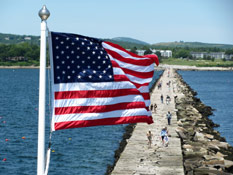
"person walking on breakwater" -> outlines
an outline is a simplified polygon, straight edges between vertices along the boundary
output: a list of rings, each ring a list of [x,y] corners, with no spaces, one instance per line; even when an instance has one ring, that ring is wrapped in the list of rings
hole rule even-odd
[[[171,99],[169,95],[167,95],[166,99],[166,103],[167,105],[170,104]]]
[[[170,124],[172,115],[169,110],[168,113],[166,115],[168,123],[169,126],[171,123]]]
[[[163,95],[161,93],[160,100],[161,98],[161,103],[163,103]]]
[[[154,112],[156,112],[157,106],[156,102],[154,105]]]
[[[167,127],[163,127],[160,133],[160,136],[163,146],[168,146],[169,141],[168,138],[168,132]]]
[[[150,111],[152,112],[154,107],[152,103],[150,106]]]
[[[148,148],[151,148],[152,142],[152,136],[153,136],[150,130],[147,132],[148,146]]]

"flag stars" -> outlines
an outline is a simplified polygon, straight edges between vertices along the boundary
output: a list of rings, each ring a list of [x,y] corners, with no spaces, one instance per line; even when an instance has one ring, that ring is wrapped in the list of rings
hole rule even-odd
[[[96,72],[97,71],[93,70],[93,73],[96,74]]]
[[[92,53],[94,56],[96,52],[94,51]]]
[[[62,70],[62,74],[65,74],[67,72],[63,71]]]
[[[91,80],[92,76],[91,75],[88,76]]]
[[[68,56],[65,58],[69,59],[71,57]]]
[[[59,59],[59,56],[56,56],[56,59]]]
[[[80,69],[80,66],[78,64],[77,68]]]
[[[106,70],[103,70],[104,75],[106,72]]]
[[[61,51],[61,54],[64,54],[64,51]]]
[[[64,42],[62,41],[59,43],[64,44]]]
[[[97,62],[93,61],[92,64],[95,64]]]
[[[109,78],[112,78],[112,75],[109,75]]]
[[[82,63],[84,64],[85,62],[83,59]]]
[[[59,40],[59,37],[56,37],[56,40]]]
[[[81,71],[85,74],[86,72],[86,70]]]
[[[85,53],[86,52],[82,52],[83,56]]]
[[[59,49],[59,46],[56,46],[56,49]]]
[[[81,79],[81,75],[78,75],[77,78],[80,79]]]
[[[73,69],[72,73],[74,74],[75,72]]]
[[[72,49],[71,54],[74,54],[74,51]]]
[[[58,76],[57,79],[60,80],[60,76]]]
[[[68,36],[66,39],[67,40],[69,40]]]
[[[55,67],[58,69],[60,69],[60,66]]]
[[[80,47],[77,47],[77,50],[80,50]]]
[[[65,64],[65,61],[62,61],[62,64]]]
[[[77,36],[76,38],[77,42],[79,39]]]
[[[73,65],[75,61],[73,60],[71,62]]]
[[[83,42],[80,43],[83,45],[85,45],[85,43]]]
[[[99,75],[99,78],[102,78],[102,75]]]
[[[75,45],[75,43],[73,42],[70,44]]]
[[[75,57],[78,59],[81,57],[79,56]]]
[[[70,69],[70,66],[67,66],[67,69]]]
[[[66,46],[66,49],[69,49],[69,46]]]

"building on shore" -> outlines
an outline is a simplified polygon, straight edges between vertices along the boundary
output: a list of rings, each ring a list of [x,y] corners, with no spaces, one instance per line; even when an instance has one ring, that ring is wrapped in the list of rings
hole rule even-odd
[[[154,55],[156,52],[160,52],[162,57],[168,57],[166,58],[172,57],[172,51],[170,50],[162,50],[150,49]]]
[[[206,52],[190,52],[190,54],[191,54],[193,58],[201,58],[203,59],[208,57],[218,59],[222,59],[226,58],[226,56],[224,52],[208,52],[210,53]]]

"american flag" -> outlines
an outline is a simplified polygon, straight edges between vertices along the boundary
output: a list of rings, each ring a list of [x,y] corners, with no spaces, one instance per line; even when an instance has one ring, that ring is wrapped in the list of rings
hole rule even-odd
[[[53,108],[52,117],[52,131],[63,129],[103,125],[110,125],[131,123],[144,122],[149,124],[153,122],[148,106],[150,105],[150,99],[148,86],[154,74],[154,64],[157,58],[156,56],[139,56],[130,52],[115,44],[94,38],[73,34],[66,33],[50,32],[50,39],[51,59]]]

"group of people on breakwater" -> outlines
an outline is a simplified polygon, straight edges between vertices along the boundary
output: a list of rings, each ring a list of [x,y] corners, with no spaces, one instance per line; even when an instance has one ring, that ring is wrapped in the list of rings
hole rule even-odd
[[[169,138],[168,129],[165,125],[160,132],[160,139],[163,146],[167,147],[169,143]],[[151,148],[152,143],[153,135],[150,129],[147,133],[148,145],[149,148]],[[167,125],[171,125],[171,121],[172,115],[170,111],[168,111],[166,115],[167,123]],[[157,105],[156,103],[151,103],[150,108],[151,112],[152,112],[156,113]],[[166,105],[169,105],[171,101],[171,98],[169,93],[167,96],[166,94]],[[162,90],[162,80],[158,82],[158,90]],[[168,91],[170,91],[171,83],[170,79],[166,84],[168,89]],[[164,102],[164,98],[162,93],[160,97],[161,104],[165,103]],[[168,73],[168,77],[170,77],[170,73]]]

